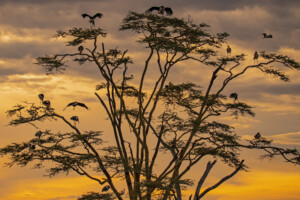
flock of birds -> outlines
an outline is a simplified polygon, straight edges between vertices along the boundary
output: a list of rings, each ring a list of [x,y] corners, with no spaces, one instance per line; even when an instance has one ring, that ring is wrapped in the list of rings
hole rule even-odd
[[[153,12],[154,11],[158,11],[158,14],[164,15],[166,12],[166,15],[170,15],[169,16],[173,14],[173,12],[171,8],[162,6],[158,7],[154,6],[145,11],[146,14],[149,14]],[[95,27],[95,19],[98,18],[102,18],[103,14],[101,13],[97,13],[92,16],[88,14],[85,13],[81,15],[83,19],[84,18],[89,18],[89,22],[91,25]]]
[[[261,35],[263,36],[262,39],[266,39],[271,38],[269,39],[273,38],[273,35],[269,34],[269,35],[266,33],[262,33]],[[255,51],[253,58],[255,64],[255,61],[258,61],[259,55],[257,51]],[[231,54],[231,50],[232,51],[230,46],[228,45],[226,50],[227,52],[227,57]]]
[[[158,14],[164,15],[165,14],[169,16],[173,14],[173,12],[171,8],[162,6],[158,7],[154,6],[145,11],[146,14],[149,14],[153,12],[154,11],[158,11]],[[89,18],[89,22],[93,28],[94,26],[95,28],[95,19],[98,18],[102,18],[103,14],[101,13],[97,13],[93,15],[90,15],[86,13],[81,14],[82,18]],[[79,54],[82,54],[84,49],[84,48],[81,44],[78,48]],[[112,54],[115,59],[119,51],[115,50],[111,52],[113,53]]]
[[[171,8],[162,6],[158,7],[153,6],[147,10],[146,9],[146,14],[150,14],[154,11],[158,11],[158,14],[165,15],[163,14],[169,15],[169,16],[173,14],[173,12]],[[100,13],[96,13],[96,14],[92,16],[88,14],[85,13],[81,15],[84,18],[88,17],[89,19],[89,23],[93,26],[95,26],[95,18],[100,18],[104,15]],[[78,106],[84,108],[88,110],[88,108],[85,104],[80,102],[75,101],[70,103],[62,110],[64,110],[67,108],[72,106],[73,110]],[[38,96],[41,101],[42,105],[46,106],[46,109],[49,109],[51,104],[49,100],[45,100],[45,98],[44,94],[39,94]],[[79,120],[78,116],[73,116],[69,119],[73,121],[74,121],[74,125],[76,128],[76,122],[80,123],[79,122]],[[238,99],[238,94],[236,93],[231,93],[229,97],[235,100],[236,102]],[[39,142],[42,135],[42,131],[37,131],[35,134],[36,138],[37,137]],[[272,38],[274,37],[265,33],[261,33],[263,39]],[[110,189],[110,185],[107,185],[102,188],[102,192],[106,192]],[[261,138],[261,135],[259,131],[254,137],[257,141]],[[85,47],[79,45],[78,50],[81,55]],[[259,55],[258,55],[257,51],[255,51],[253,59],[254,59],[254,61],[258,59]],[[30,144],[28,149],[32,150],[36,149],[35,145],[34,144]],[[231,49],[229,45],[227,47],[227,56],[231,54]],[[118,53],[116,49],[112,54],[115,58],[116,57]]]
[[[263,33],[259,35],[262,35],[262,39],[272,39],[273,37],[273,35],[272,34]],[[235,100],[234,101],[234,102],[238,100],[238,94],[234,92],[235,93],[231,93],[229,97]],[[259,62],[258,61],[259,55],[257,51],[255,51],[253,58],[255,64],[255,61]],[[227,57],[231,54],[231,50],[232,51],[230,46],[228,44],[227,46],[227,50],[226,48],[227,56]],[[261,135],[259,131],[254,137],[257,141],[258,140],[261,138]]]
[[[76,101],[70,103],[62,110],[66,110],[65,109],[72,106],[74,110],[77,106],[82,107],[88,110],[88,107],[83,103]],[[49,100],[44,100],[45,98],[44,94],[39,94],[38,96],[41,101],[42,105],[46,106],[46,109],[49,109],[51,104]],[[76,128],[76,123],[77,121],[79,124],[79,120],[78,116],[73,116],[70,118],[73,122],[74,120],[74,125]]]
[[[165,14],[169,16],[173,14],[173,10],[169,7],[159,6],[161,7],[154,6],[145,11],[146,14],[149,14],[153,12],[153,11],[157,11],[159,15],[160,14],[163,15]],[[95,26],[95,19],[98,18],[102,18],[103,14],[101,13],[97,13],[92,16],[88,14],[84,13],[84,14],[80,15],[84,18],[88,17],[90,22],[92,26]],[[265,33],[262,33],[262,39],[269,39],[273,38],[273,35]],[[254,62],[258,60],[259,56],[258,52],[256,50],[253,57]],[[226,50],[227,52],[227,56],[230,55],[232,50],[231,49],[229,45],[228,45]],[[81,55],[84,49],[84,47],[83,46],[79,46],[78,49],[78,50]]]
[[[238,94],[234,92],[235,93],[231,93],[229,97],[233,99],[234,101],[234,102],[238,100]],[[262,137],[261,136],[260,132],[259,132],[255,134],[254,138],[257,140],[258,140]]]
[[[84,108],[88,110],[88,107],[83,103],[76,101],[70,103],[62,110],[64,110],[69,107],[73,107],[73,111],[77,106]],[[43,105],[47,108],[45,109],[50,109],[50,105],[51,105],[49,100],[45,100],[45,95],[41,93],[41,94],[38,95],[39,100],[40,99],[42,105]],[[43,133],[43,132],[39,130],[35,133],[35,137],[39,138],[38,139],[38,144],[42,143],[41,142],[41,140],[40,140]],[[69,119],[73,121],[74,121],[74,125],[76,128],[76,122],[80,123],[79,122],[79,120],[78,116],[73,116]],[[111,186],[107,185],[102,188],[102,192],[106,192],[111,188],[109,187]],[[29,144],[29,149],[31,150],[35,150],[36,148],[37,147],[33,144]]]

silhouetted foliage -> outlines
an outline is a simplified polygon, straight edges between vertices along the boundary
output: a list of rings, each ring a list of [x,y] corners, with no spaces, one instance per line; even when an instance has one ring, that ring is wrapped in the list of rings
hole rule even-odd
[[[103,186],[108,184],[110,193],[98,193],[92,192],[81,196],[78,200],[97,199],[160,199],[164,200],[173,198],[181,200],[183,190],[194,188],[193,199],[198,200],[240,171],[248,169],[240,155],[242,149],[259,149],[265,153],[264,157],[282,156],[285,161],[298,165],[300,161],[299,152],[295,149],[286,149],[274,146],[271,141],[263,136],[244,141],[235,131],[233,127],[221,121],[220,116],[254,116],[253,107],[237,98],[232,99],[224,90],[232,80],[244,75],[251,69],[277,77],[283,81],[289,80],[283,71],[279,70],[278,65],[299,71],[299,63],[289,57],[272,53],[261,52],[257,64],[245,65],[246,55],[223,55],[222,48],[227,46],[226,39],[229,35],[225,33],[212,34],[207,24],[196,24],[189,20],[160,15],[130,12],[124,19],[120,27],[121,31],[131,30],[139,37],[137,42],[144,46],[148,55],[141,74],[128,74],[128,67],[134,67],[132,58],[127,55],[127,50],[107,49],[103,43],[99,46],[99,40],[107,35],[101,28],[92,27],[87,29],[73,28],[67,31],[58,31],[55,37],[68,39],[65,45],[73,47],[74,53],[57,54],[37,58],[37,64],[43,67],[47,73],[59,72],[67,69],[65,62],[70,59],[83,65],[87,61],[97,67],[104,81],[96,85],[96,97],[106,112],[116,144],[105,144],[100,131],[82,131],[52,107],[43,105],[38,106],[33,103],[18,105],[7,111],[8,117],[13,117],[9,125],[33,124],[37,128],[36,121],[59,120],[68,125],[71,131],[54,133],[50,130],[43,131],[36,137],[26,142],[10,144],[0,150],[0,156],[8,155],[11,159],[6,165],[11,166],[16,165],[25,166],[33,161],[36,168],[46,167],[47,160],[57,164],[47,170],[47,175],[52,176],[62,173],[74,172],[93,180]],[[203,68],[210,69],[208,85],[201,86],[191,82],[179,83],[167,82],[168,76],[173,67],[188,60],[194,61],[194,65],[199,66],[199,74]],[[234,170],[214,184],[203,189],[206,178],[216,163],[226,165]],[[157,70],[152,86],[146,87],[145,83],[150,68]],[[204,171],[192,179],[187,176],[190,169],[204,165]],[[124,181],[121,188],[115,184],[120,177]],[[157,166],[158,158],[169,161]],[[35,149],[29,148],[32,144],[36,145]],[[153,59],[157,64],[149,64]],[[97,94],[101,90],[105,95]],[[79,44],[83,46],[78,50]]]

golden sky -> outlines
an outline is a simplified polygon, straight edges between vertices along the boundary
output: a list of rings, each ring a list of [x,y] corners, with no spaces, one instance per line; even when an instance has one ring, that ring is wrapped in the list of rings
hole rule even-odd
[[[146,50],[135,43],[136,37],[131,31],[123,32],[118,31],[122,19],[130,11],[143,12],[151,6],[159,6],[163,4],[172,8],[174,12],[174,16],[180,18],[191,18],[196,25],[204,22],[211,26],[210,31],[214,33],[227,31],[230,35],[227,42],[232,47],[232,54],[237,54],[243,52],[249,57],[246,63],[252,64],[253,51],[268,51],[288,55],[300,62],[300,1],[296,0],[139,0],[45,0],[0,0],[0,9],[0,146],[2,147],[12,142],[19,142],[32,138],[35,132],[33,127],[26,125],[15,127],[6,126],[9,121],[4,112],[14,105],[23,101],[37,102],[37,94],[44,93],[51,101],[54,108],[62,111],[65,104],[73,100],[83,101],[90,106],[90,112],[79,111],[81,115],[80,128],[102,130],[107,134],[111,131],[105,123],[103,111],[94,95],[96,84],[100,82],[96,69],[91,66],[70,66],[64,74],[46,75],[42,68],[34,64],[36,57],[71,49],[63,48],[64,41],[51,38],[57,30],[70,28],[76,26],[89,27],[88,23],[80,17],[82,13],[103,13],[103,17],[98,24],[110,34],[105,40],[106,46],[110,48],[129,49],[128,53],[133,57],[134,65],[144,64]],[[256,116],[252,118],[247,117],[236,120],[229,118],[223,118],[224,121],[236,127],[236,132],[244,138],[250,138],[258,131],[281,146],[300,149],[300,72],[292,71],[286,71],[292,81],[285,83],[270,76],[261,75],[251,71],[247,77],[240,78],[233,82],[225,92],[238,92],[241,100],[255,107]],[[250,172],[241,172],[232,179],[207,195],[204,199],[211,200],[295,200],[300,198],[300,168],[284,162],[279,158],[271,161],[259,159],[260,152],[245,152],[246,163],[250,168]],[[67,177],[63,176],[51,178],[43,177],[43,170],[33,170],[30,166],[23,168],[18,167],[6,168],[0,167],[0,200],[33,200],[70,200],[85,192],[99,189],[98,185],[87,179],[73,174]],[[208,76],[204,73],[195,73],[198,69],[189,62],[175,67],[171,73],[169,81],[176,83],[191,81],[201,85],[207,81]],[[214,183],[227,170],[219,166],[210,173],[210,183]],[[264,32],[274,35],[272,40],[262,40],[260,34]],[[65,116],[72,116],[73,111],[68,111]],[[5,163],[5,158],[0,158],[0,164]],[[57,125],[52,125],[57,129],[65,129]],[[191,175],[199,175],[195,169]],[[99,128],[99,120],[104,122]],[[107,140],[112,139],[108,136]]]

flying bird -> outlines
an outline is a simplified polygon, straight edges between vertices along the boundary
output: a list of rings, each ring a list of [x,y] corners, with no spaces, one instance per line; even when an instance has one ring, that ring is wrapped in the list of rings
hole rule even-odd
[[[227,52],[227,56],[231,54],[231,49],[229,45],[228,46],[226,50]]]
[[[256,139],[260,139],[261,137],[261,135],[259,131],[257,134],[255,134],[254,138]]]
[[[172,15],[173,13],[172,9],[171,8],[162,6],[158,7],[152,6],[154,7],[149,8],[146,12],[147,14],[152,13],[153,10],[157,10],[158,12],[158,14],[164,15],[164,13],[165,11],[167,15]]]
[[[102,188],[102,192],[105,192],[109,190],[111,188],[109,187],[111,186],[107,185]]]
[[[73,111],[77,105],[78,106],[88,109],[88,107],[83,103],[82,103],[75,101],[76,102],[72,102],[67,105],[64,109],[64,111],[67,107],[72,106],[73,106]]]
[[[80,15],[84,18],[87,17],[89,17],[90,20],[89,21],[94,27],[95,25],[95,18],[98,18],[96,17],[101,18],[103,15],[100,13],[96,13],[95,15],[91,16],[87,14],[83,13],[85,14]]]
[[[238,98],[238,94],[236,93],[231,93],[229,97],[232,98],[234,98],[235,102]]]
[[[262,39],[273,38],[273,37],[270,33],[269,35],[265,33],[260,34],[263,35]]]
[[[81,55],[84,49],[84,47],[82,46],[80,46],[79,45],[78,50]]]
[[[44,102],[43,100],[43,105],[45,105],[48,109],[50,106],[50,101],[49,100],[45,100]]]
[[[255,63],[255,60],[258,60],[259,56],[260,55],[256,52],[258,51],[255,51],[253,59]]]

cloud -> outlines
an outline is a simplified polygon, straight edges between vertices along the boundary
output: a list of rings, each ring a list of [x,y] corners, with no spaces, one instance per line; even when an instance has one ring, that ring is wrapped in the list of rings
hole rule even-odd
[[[274,144],[275,143],[284,144],[295,145],[299,145],[300,143],[300,130],[299,132],[289,133],[278,134],[269,136],[269,138],[273,139]]]

